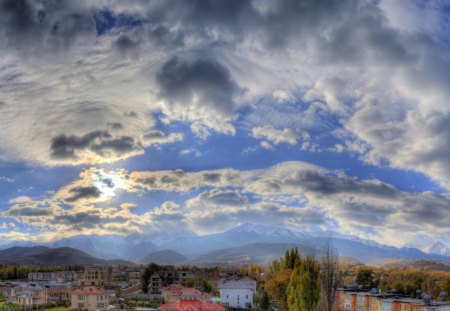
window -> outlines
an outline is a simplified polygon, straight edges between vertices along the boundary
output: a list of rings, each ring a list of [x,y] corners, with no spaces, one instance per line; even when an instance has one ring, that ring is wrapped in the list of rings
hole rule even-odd
[[[85,298],[85,296],[83,295],[78,295],[78,300],[84,300]]]

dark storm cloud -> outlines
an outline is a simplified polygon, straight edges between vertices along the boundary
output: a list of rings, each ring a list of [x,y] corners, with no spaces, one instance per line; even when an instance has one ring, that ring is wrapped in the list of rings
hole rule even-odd
[[[160,90],[159,96],[173,103],[177,103],[180,105],[189,105],[203,107],[208,107],[214,111],[224,115],[230,115],[235,107],[234,97],[242,91],[239,87],[233,80],[228,70],[216,60],[208,59],[199,59],[192,61],[185,61],[177,58],[173,58],[162,66],[156,76],[156,80]]]
[[[94,131],[81,136],[72,135],[68,136],[64,134],[54,137],[51,143],[51,156],[57,159],[78,159],[78,153],[87,150],[102,156],[107,156],[111,154],[118,155],[126,154],[140,149],[141,147],[140,143],[130,136],[123,136],[113,137],[108,131]]]
[[[79,230],[88,229],[111,223],[124,223],[129,219],[119,216],[112,216],[106,217],[100,214],[100,211],[92,210],[88,212],[81,212],[70,214],[59,215],[54,218],[55,223],[62,225],[66,225],[75,230]]]
[[[240,193],[239,191],[227,190],[213,189],[215,190],[208,191],[201,194],[197,197],[197,199],[207,204],[221,205],[232,206],[242,206],[248,202],[248,198]]]
[[[75,202],[79,200],[84,199],[96,198],[100,197],[102,193],[97,187],[93,186],[88,186],[84,187],[77,187],[73,188],[68,191],[70,195],[70,196],[64,199],[67,202],[71,202],[69,203]]]
[[[88,10],[83,6],[82,2],[67,1],[65,0],[57,1],[53,0],[47,1],[15,0],[2,0],[0,3],[0,32],[5,40],[3,41],[10,47],[27,52],[27,49],[56,49],[65,48],[72,44],[78,36],[91,34],[95,35],[95,24]]]
[[[52,216],[53,214],[52,210],[47,208],[31,207],[18,205],[13,208],[10,209],[3,214],[4,216],[11,217],[37,217]]]
[[[114,122],[106,124],[112,129],[114,130],[118,130],[123,129],[123,125],[121,123],[117,122]]]
[[[203,179],[208,182],[219,182],[221,178],[221,174],[217,173],[207,173],[203,174]]]
[[[144,135],[144,139],[148,139],[149,140],[153,139],[158,138],[158,139],[165,138],[165,134],[161,131],[155,130]]]

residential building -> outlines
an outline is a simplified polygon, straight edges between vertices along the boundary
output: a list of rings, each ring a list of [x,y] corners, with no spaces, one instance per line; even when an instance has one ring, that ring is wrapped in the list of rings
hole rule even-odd
[[[246,275],[236,274],[231,275],[227,275],[220,280],[218,285],[220,293],[221,302],[231,307],[236,308],[251,308],[253,305],[253,297],[256,291],[257,284],[256,280]]]
[[[81,310],[85,311],[102,310],[107,310],[109,305],[109,295],[107,291],[103,288],[94,286],[87,286],[76,289],[71,292],[71,310]]]
[[[32,283],[20,283],[20,284],[11,288],[10,293],[10,301],[13,303],[28,307],[44,305],[48,304],[47,295],[47,289],[39,285]]]
[[[149,285],[148,289],[151,294],[161,294],[161,289],[171,284],[179,284],[191,287],[199,289],[200,284],[199,280],[192,271],[185,271],[169,270],[167,271],[160,271],[153,273],[150,279]]]
[[[194,299],[206,301],[212,296],[210,294],[202,292],[198,290],[193,288],[189,288],[185,287],[180,284],[172,284],[168,286],[161,289],[162,296],[165,302],[175,302],[181,300],[196,300]]]
[[[368,292],[343,289],[338,289],[336,296],[335,306],[337,311],[450,311],[450,301],[437,301],[422,299],[418,299],[406,297],[402,297],[394,294],[379,293],[375,291]]]
[[[225,307],[221,304],[214,303],[196,299],[191,300],[187,299],[185,300],[181,300],[174,302],[170,302],[163,305],[158,308],[159,311],[224,311]]]
[[[77,285],[81,287],[86,286],[98,286],[113,285],[113,268],[108,266],[96,266],[86,265],[83,272],[78,275]]]
[[[71,299],[71,290],[72,288],[71,283],[59,284],[60,283],[54,284],[52,283],[44,286],[47,288],[47,294],[49,303],[50,302],[61,302],[70,301]]]
[[[32,272],[28,274],[28,281],[32,282],[47,283],[64,283],[76,281],[77,277],[77,273],[74,271],[57,271],[55,272]]]

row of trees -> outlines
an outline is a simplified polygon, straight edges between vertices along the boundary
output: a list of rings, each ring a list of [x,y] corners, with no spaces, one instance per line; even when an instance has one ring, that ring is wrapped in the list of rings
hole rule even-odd
[[[38,266],[6,265],[0,265],[0,280],[24,279],[28,278],[28,273],[33,272],[43,272],[64,271],[78,271],[83,269],[82,265],[55,266]]]
[[[318,309],[325,311],[332,311],[335,299],[335,295],[339,280],[338,269],[338,257],[330,242],[326,253],[320,261],[316,259],[314,255],[302,258],[299,253],[298,248],[294,248],[286,252],[284,257],[273,261],[269,266],[268,271],[269,276],[264,286],[270,297],[276,300],[279,308],[283,310],[298,311],[315,311]]]

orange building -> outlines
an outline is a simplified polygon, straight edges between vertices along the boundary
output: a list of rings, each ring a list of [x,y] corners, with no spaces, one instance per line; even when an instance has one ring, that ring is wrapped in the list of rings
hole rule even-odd
[[[344,289],[338,289],[336,294],[335,307],[337,311],[450,311],[450,301],[437,301],[402,297],[392,294],[384,294],[378,293]]]

